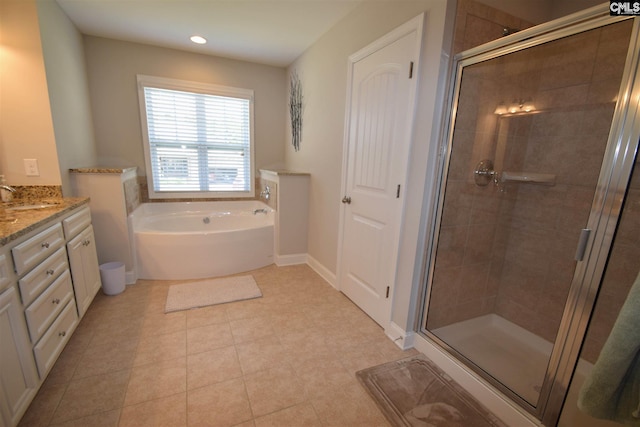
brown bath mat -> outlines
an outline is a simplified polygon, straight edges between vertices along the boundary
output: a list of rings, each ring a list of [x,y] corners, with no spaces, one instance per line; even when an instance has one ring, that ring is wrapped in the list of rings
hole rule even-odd
[[[355,375],[368,391],[389,421],[395,426],[428,426],[445,425],[449,427],[508,427],[422,354],[411,358],[388,363],[359,371]]]
[[[165,309],[165,313],[224,303],[261,297],[262,294],[253,277],[249,275],[247,276],[237,276],[213,279],[208,279],[200,281],[178,284],[170,286],[166,302]]]

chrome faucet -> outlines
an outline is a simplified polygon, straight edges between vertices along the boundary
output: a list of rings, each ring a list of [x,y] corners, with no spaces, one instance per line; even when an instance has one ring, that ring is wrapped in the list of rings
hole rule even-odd
[[[270,198],[270,187],[267,185],[266,185],[264,190],[260,192],[260,198],[264,198],[267,202]]]
[[[4,184],[0,184],[0,190],[9,191],[8,192],[10,193],[5,193],[2,191],[0,191],[0,193],[2,193],[0,198],[4,205],[5,202],[10,202],[13,198],[13,197],[12,193],[16,193],[16,189],[10,186]],[[4,206],[2,206],[2,211],[4,211]]]
[[[267,214],[268,212],[268,210],[264,208],[260,208],[262,209],[257,209],[253,211],[253,214],[256,215],[258,213],[262,213]]]

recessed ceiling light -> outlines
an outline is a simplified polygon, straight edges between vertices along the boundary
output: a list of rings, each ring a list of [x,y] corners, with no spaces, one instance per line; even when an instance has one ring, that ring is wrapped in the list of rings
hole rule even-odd
[[[190,37],[190,40],[195,43],[199,44],[203,44],[207,43],[207,40],[203,37],[195,35]]]

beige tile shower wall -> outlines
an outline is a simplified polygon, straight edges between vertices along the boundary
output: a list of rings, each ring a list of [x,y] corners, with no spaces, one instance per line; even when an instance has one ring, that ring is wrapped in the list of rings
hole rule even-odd
[[[428,318],[428,328],[432,329],[492,312],[498,292],[493,267],[496,254],[503,252],[505,236],[496,240],[497,235],[502,236],[501,227],[505,213],[509,212],[515,197],[514,193],[502,193],[499,188],[491,183],[483,187],[475,184],[473,171],[480,160],[494,158],[498,143],[497,135],[499,122],[494,110],[500,100],[496,99],[497,87],[494,70],[483,64],[466,69],[462,84],[454,132],[438,246]]]
[[[493,311],[549,340],[554,338],[575,266],[573,259],[579,231],[586,223],[614,108],[613,100],[618,90],[623,61],[614,53],[624,48],[611,46],[612,41],[623,39],[630,29],[617,28],[599,30],[561,42],[559,46],[543,47],[540,52],[523,51],[502,59],[478,64],[465,68],[458,107],[428,318],[429,330]],[[553,187],[510,183],[500,187],[493,186],[479,187],[474,184],[473,171],[477,162],[485,158],[493,160],[497,171],[553,173],[557,175],[557,185]],[[531,99],[539,110],[548,110],[539,114],[498,118],[493,112],[499,103],[509,104],[516,99]],[[591,50],[591,60],[582,50]]]
[[[503,36],[503,28],[508,27],[516,29],[530,28],[533,24],[529,22],[508,14],[500,10],[472,0],[459,0],[457,7],[455,34],[453,50],[457,53],[499,38]]]
[[[488,159],[495,160],[495,153],[499,145],[498,133],[499,120],[494,111],[497,105],[511,98],[529,84],[529,80],[517,81],[504,85],[504,66],[499,73],[495,63],[481,63],[465,69],[461,87],[455,127],[455,134],[448,174],[446,191],[428,317],[428,328],[432,329],[493,312],[498,292],[495,263],[495,258],[501,259],[505,249],[506,235],[501,227],[502,219],[510,210],[515,197],[515,193],[503,194],[493,184],[483,187],[475,185],[473,172],[479,160]],[[469,0],[458,2],[454,44],[454,53],[500,38],[504,26],[519,28],[530,28],[530,24],[491,7]],[[518,71],[506,69],[511,73]]]
[[[495,303],[496,290],[490,281],[493,234],[497,224],[492,221],[481,223],[473,223],[479,219],[478,210],[484,209],[482,201],[493,200],[492,188],[476,191],[469,184],[455,183],[467,188],[462,189],[464,196],[454,201],[445,201],[446,209],[462,209],[468,217],[468,221],[441,227],[439,239],[438,254],[434,275],[428,323],[431,329],[486,314],[491,312]]]
[[[575,267],[574,255],[580,231],[586,224],[605,149],[614,108],[614,101],[619,89],[630,26],[628,22],[591,31],[552,43],[542,48],[544,55],[538,66],[522,73],[530,78],[537,72],[537,92],[533,95],[534,105],[543,112],[528,117],[526,144],[510,144],[505,157],[505,170],[548,173],[557,175],[556,186],[550,187],[537,185],[509,183],[505,185],[505,192],[517,192],[511,218],[505,218],[504,225],[508,230],[504,260],[500,268],[496,313],[550,341],[554,340],[563,311]],[[508,119],[513,122],[522,119]]]

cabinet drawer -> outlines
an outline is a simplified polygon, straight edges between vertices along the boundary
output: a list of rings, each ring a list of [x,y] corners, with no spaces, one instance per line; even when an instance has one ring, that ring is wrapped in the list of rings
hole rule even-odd
[[[36,343],[66,305],[69,300],[73,299],[73,291],[70,274],[67,269],[52,283],[25,311],[29,331],[32,343]]]
[[[71,299],[61,313],[34,348],[34,353],[38,370],[41,378],[44,378],[55,362],[69,339],[77,324],[78,320],[74,299]]]
[[[12,272],[9,258],[7,253],[2,253],[0,256],[0,293],[11,283]]]
[[[68,264],[66,251],[63,246],[52,255],[22,278],[19,281],[19,285],[23,303],[26,307],[28,305],[59,276],[61,272],[68,269]]]
[[[13,248],[12,251],[16,272],[20,275],[24,273],[35,266],[54,252],[64,244],[64,237],[62,227],[60,223],[56,224],[39,233],[31,238]]]
[[[91,217],[90,210],[87,206],[78,212],[74,214],[63,220],[63,226],[65,235],[67,240],[73,237],[85,228],[91,223]]]

